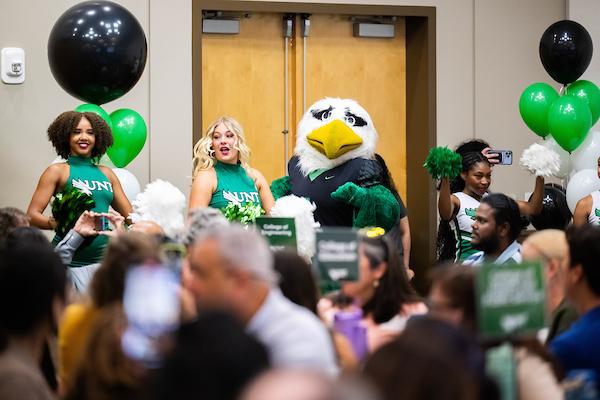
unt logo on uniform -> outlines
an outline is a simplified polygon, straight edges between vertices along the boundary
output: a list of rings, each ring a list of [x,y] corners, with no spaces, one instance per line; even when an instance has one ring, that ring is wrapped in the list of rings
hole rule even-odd
[[[475,220],[477,208],[465,208],[465,214],[473,220]]]

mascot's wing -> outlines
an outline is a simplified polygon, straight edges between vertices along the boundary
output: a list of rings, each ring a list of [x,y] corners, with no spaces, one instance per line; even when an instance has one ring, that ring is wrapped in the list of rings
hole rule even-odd
[[[275,199],[278,199],[285,196],[292,194],[290,180],[289,176],[284,176],[273,181],[270,186],[271,191]]]

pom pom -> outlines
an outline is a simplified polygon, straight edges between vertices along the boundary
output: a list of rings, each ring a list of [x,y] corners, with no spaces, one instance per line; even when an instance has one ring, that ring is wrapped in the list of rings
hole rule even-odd
[[[68,187],[56,194],[51,206],[52,214],[57,223],[55,230],[56,234],[60,237],[64,237],[74,226],[78,219],[84,211],[94,209],[95,203],[91,195],[75,187]]]
[[[161,226],[166,235],[171,238],[176,238],[180,233],[184,226],[184,213],[186,205],[186,199],[184,194],[177,188],[169,182],[158,179],[146,186],[143,192],[138,194],[132,203],[133,211],[130,216],[133,223],[140,221],[151,221],[156,223]]]
[[[247,203],[244,205],[242,205],[237,202],[230,202],[227,206],[222,209],[222,211],[228,221],[232,222],[234,221],[239,223],[243,225],[247,225],[255,222],[256,218],[265,213],[261,206],[252,202]]]
[[[536,143],[534,143],[524,151],[520,159],[521,166],[536,176],[548,177],[558,174],[560,167],[560,156],[554,151]]]
[[[462,157],[457,153],[451,150],[447,147],[435,147],[430,150],[423,166],[425,167],[428,172],[434,179],[449,178],[451,179],[459,175],[462,169]]]
[[[316,246],[315,241],[315,231],[320,225],[314,218],[314,212],[316,208],[315,204],[304,198],[293,195],[288,195],[277,200],[270,212],[271,216],[284,217],[293,217],[295,220],[297,244],[297,248],[298,254],[309,261],[315,253]]]

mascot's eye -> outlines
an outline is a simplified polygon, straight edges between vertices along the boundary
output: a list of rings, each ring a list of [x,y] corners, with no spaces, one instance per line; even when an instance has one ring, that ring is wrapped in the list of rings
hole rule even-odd
[[[319,120],[324,121],[328,120],[331,116],[332,112],[332,108],[331,105],[328,109],[322,110],[316,110],[312,111],[312,114],[314,118]]]
[[[347,123],[353,126],[358,127],[366,126],[367,122],[362,118],[350,112],[346,112],[345,119],[346,123]]]

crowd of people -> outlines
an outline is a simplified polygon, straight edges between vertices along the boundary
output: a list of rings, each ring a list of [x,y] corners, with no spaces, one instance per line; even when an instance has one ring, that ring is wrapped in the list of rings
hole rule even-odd
[[[132,223],[127,218],[132,208],[114,174],[96,162],[113,141],[104,121],[93,114],[69,112],[60,115],[48,130],[49,139],[65,163],[51,165],[42,175],[26,213],[13,207],[0,208],[0,399],[209,399],[280,400],[505,399],[560,399],[590,381],[593,392],[600,376],[600,227],[580,222],[561,230],[543,230],[525,236],[522,215],[535,215],[541,211],[544,180],[537,177],[531,200],[520,203],[501,193],[488,193],[495,159],[486,142],[474,141],[461,145],[462,173],[456,180],[441,179],[439,190],[439,264],[429,268],[430,292],[420,294],[412,287],[409,265],[410,238],[407,212],[399,213],[397,238],[375,231],[358,233],[358,280],[342,282],[339,292],[321,293],[313,264],[293,251],[274,251],[257,231],[228,221],[218,209],[229,201],[256,202],[268,213],[275,201],[263,174],[249,166],[249,154],[240,125],[230,117],[219,118],[195,148],[195,175],[185,227],[175,238],[167,236],[159,222],[144,220]],[[511,335],[493,340],[480,335],[481,310],[477,306],[477,275],[481,264],[495,263],[497,268],[526,261],[542,263],[548,326],[534,334]],[[64,234],[49,241],[40,229],[54,229],[60,222],[43,214],[52,196],[67,187],[88,189],[96,206],[82,213]],[[595,195],[579,202],[588,214]]]

